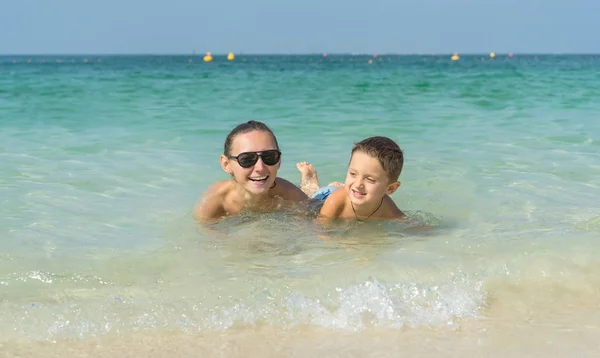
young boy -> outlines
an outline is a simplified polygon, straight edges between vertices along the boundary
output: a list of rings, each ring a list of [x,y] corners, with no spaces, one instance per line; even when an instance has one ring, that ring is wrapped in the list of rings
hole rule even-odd
[[[403,167],[403,153],[399,146],[392,140],[386,137],[378,136],[365,139],[355,144],[352,150],[345,183],[332,183],[327,187],[316,190],[319,186],[315,169],[308,163],[298,163],[297,167],[302,174],[301,189],[314,198],[324,200],[318,219],[323,223],[327,223],[335,219],[346,219],[362,221],[380,219],[400,219],[405,218],[405,214],[399,209],[389,195],[395,192],[400,186],[398,179]]]

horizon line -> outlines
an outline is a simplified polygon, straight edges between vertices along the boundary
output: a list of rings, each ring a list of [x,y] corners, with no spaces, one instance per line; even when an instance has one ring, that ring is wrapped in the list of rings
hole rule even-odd
[[[383,56],[450,56],[456,53],[462,56],[473,56],[488,55],[493,53],[497,56],[508,55],[510,54],[523,56],[540,55],[600,55],[600,52],[504,52],[462,52],[458,51],[450,52],[404,52],[326,52],[299,52],[281,53],[275,52],[271,53],[265,52],[235,52],[231,51],[234,55],[271,56],[313,56],[317,55],[321,56],[326,54],[328,56],[373,56],[371,55]],[[11,56],[15,57],[20,56],[24,57],[29,56],[194,56],[199,57],[203,56],[208,52],[196,53],[154,53],[150,52],[146,53],[141,52],[139,53],[131,52],[133,53],[88,53],[85,52],[81,53],[0,53],[0,57],[7,57]],[[227,56],[230,52],[216,52],[208,51],[213,56]]]

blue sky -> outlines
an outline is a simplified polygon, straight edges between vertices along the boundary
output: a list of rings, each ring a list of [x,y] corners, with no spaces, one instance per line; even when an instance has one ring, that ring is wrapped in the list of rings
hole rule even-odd
[[[236,52],[253,53],[348,53],[352,52],[377,53],[486,53],[493,51],[500,53],[600,53],[600,0],[360,0],[213,0],[0,0],[0,54],[51,54],[190,53],[194,50],[199,54],[209,51],[216,53]]]

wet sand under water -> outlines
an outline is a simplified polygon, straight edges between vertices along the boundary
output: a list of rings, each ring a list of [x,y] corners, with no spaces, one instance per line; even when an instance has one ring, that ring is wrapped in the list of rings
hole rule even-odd
[[[171,332],[132,334],[79,341],[69,340],[60,340],[56,342],[5,342],[0,345],[1,357],[241,357],[395,357],[399,356],[418,357],[600,357],[600,309],[592,307],[565,308],[551,312],[530,307],[498,307],[488,310],[477,320],[462,322],[457,330],[421,328],[378,329],[373,327],[357,332],[347,332],[299,327],[292,329],[280,330],[273,327],[235,327],[227,331],[194,333]]]

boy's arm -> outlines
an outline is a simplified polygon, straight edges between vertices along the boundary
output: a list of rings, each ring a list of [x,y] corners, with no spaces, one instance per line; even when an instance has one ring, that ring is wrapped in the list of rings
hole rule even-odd
[[[339,218],[344,209],[346,198],[346,191],[343,189],[338,189],[331,193],[327,198],[321,208],[319,215],[317,216],[317,220],[322,224],[329,224],[333,220]]]

